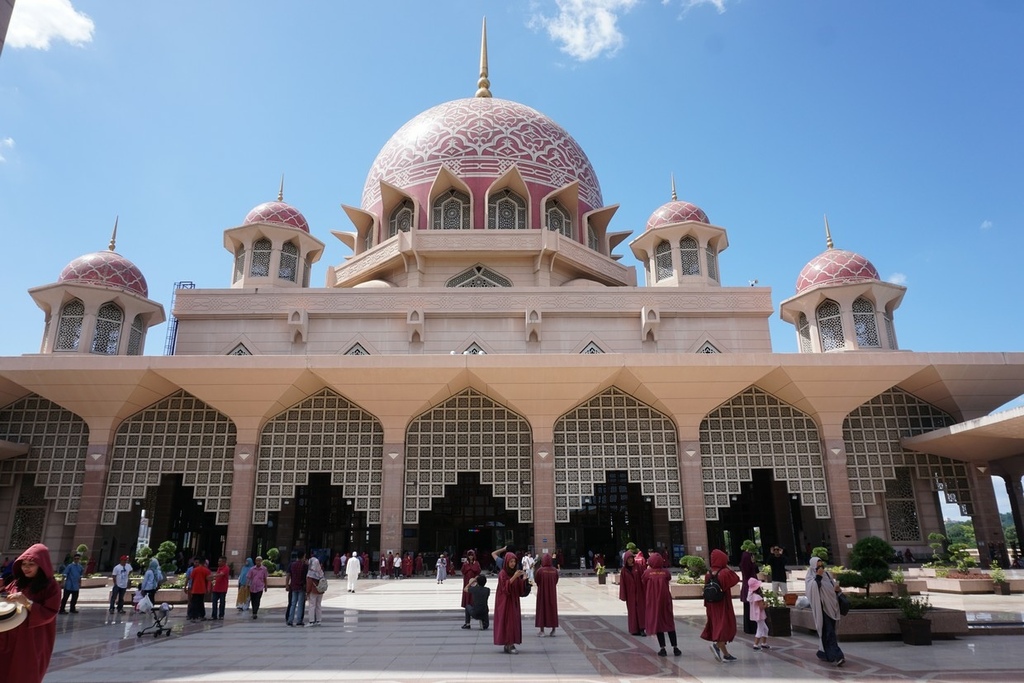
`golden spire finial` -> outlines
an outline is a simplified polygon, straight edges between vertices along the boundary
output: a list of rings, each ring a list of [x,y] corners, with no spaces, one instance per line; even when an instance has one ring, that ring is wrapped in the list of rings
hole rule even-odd
[[[826,234],[826,239],[827,249],[833,249],[834,247],[833,241],[831,236],[828,222],[827,215],[824,215],[825,228]]]
[[[480,68],[480,77],[478,81],[478,89],[474,97],[483,98],[488,98],[493,97],[489,89],[490,83],[488,79],[487,47],[486,24],[486,16],[483,19],[481,45]]]
[[[279,202],[283,201],[283,192],[284,178],[284,174],[282,173],[277,200]]]
[[[676,190],[676,186],[674,178],[674,173],[671,174],[671,201],[678,201]]]
[[[108,248],[111,252],[115,251],[116,239],[118,223],[119,216],[116,216],[114,225]]]

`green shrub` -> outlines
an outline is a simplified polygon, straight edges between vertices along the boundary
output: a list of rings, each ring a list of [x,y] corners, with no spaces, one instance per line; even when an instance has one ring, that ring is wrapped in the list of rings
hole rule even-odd
[[[873,536],[868,536],[857,541],[853,548],[851,555],[851,567],[863,577],[870,595],[870,583],[880,583],[889,579],[892,574],[887,561],[895,554],[891,545],[883,539]]]
[[[832,572],[833,577],[842,587],[863,588],[867,588],[868,582],[862,574],[856,571],[843,571],[841,572]]]
[[[949,560],[956,568],[960,573],[967,573],[970,568],[975,567],[977,563],[974,559],[968,552],[968,545],[961,543],[948,545],[948,552]]]
[[[822,546],[818,546],[813,548],[811,553],[812,557],[817,557],[828,563],[829,555],[828,549]]]
[[[698,556],[686,555],[679,559],[680,566],[684,568],[688,576],[692,578],[702,578],[705,573],[707,568],[704,559]]]
[[[852,609],[894,609],[900,607],[900,599],[890,595],[877,595],[873,596],[851,595],[846,595],[850,601]]]

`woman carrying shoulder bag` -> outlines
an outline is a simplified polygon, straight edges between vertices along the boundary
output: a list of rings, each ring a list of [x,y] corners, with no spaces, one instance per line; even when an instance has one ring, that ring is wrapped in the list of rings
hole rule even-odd
[[[816,629],[819,636],[819,649],[816,654],[818,658],[841,667],[845,664],[845,656],[838,644],[837,635],[837,627],[841,617],[838,595],[841,591],[839,584],[826,570],[824,561],[817,557],[812,557],[805,583],[805,594],[809,601]]]

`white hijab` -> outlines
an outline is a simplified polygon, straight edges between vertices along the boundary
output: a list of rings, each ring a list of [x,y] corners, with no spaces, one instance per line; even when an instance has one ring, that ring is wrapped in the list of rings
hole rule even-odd
[[[820,635],[823,612],[837,622],[841,619],[836,592],[836,583],[827,570],[822,574],[820,588],[817,581],[817,567],[824,562],[819,558],[813,556],[805,581],[805,594],[809,600],[816,627]]]

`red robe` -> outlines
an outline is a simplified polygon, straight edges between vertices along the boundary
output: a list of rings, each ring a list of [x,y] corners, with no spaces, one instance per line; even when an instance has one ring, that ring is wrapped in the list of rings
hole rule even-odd
[[[422,575],[424,571],[423,560],[422,554],[418,554],[415,559],[414,566],[414,570],[417,575]]]
[[[341,558],[339,553],[335,553],[332,563],[332,568],[333,572],[336,577],[340,575],[342,565]]]
[[[53,569],[48,549],[42,544],[35,544],[29,548],[15,561],[13,569],[13,581],[5,586],[10,593],[23,593],[33,602],[27,619],[16,628],[0,633],[0,681],[24,683],[41,683],[49,665],[56,637],[56,616],[60,606],[61,589],[53,578]],[[39,582],[28,580],[21,568],[22,561],[30,557],[38,566],[37,576],[43,575]]]
[[[402,565],[402,570],[403,576],[407,578],[412,576],[413,564],[412,559],[410,555],[403,556]]]
[[[472,603],[471,595],[464,589],[471,583],[475,583],[477,577],[481,572],[480,564],[474,559],[467,558],[467,561],[462,564],[461,571],[463,579],[463,593],[462,591],[461,606],[464,608]]]
[[[520,576],[513,580],[511,576],[518,567],[517,559],[514,553],[509,552],[504,555],[505,568],[499,572],[496,594],[493,628],[493,644],[507,646],[522,643],[522,625],[520,600],[522,595],[524,576]]]
[[[646,626],[646,612],[644,584],[641,579],[642,573],[635,564],[628,561],[633,558],[632,552],[627,551],[623,558],[624,564],[619,576],[620,583],[619,594],[619,599],[626,602],[628,629],[631,634],[636,635],[645,630]]]
[[[542,566],[534,570],[534,579],[536,594],[535,626],[541,629],[548,628],[554,629],[558,626],[557,585],[559,577],[559,571],[552,566],[552,559],[550,554],[545,554],[542,559]]]
[[[725,593],[725,598],[718,603],[705,603],[707,622],[701,634],[702,639],[714,642],[732,642],[736,636],[737,630],[736,616],[733,606],[731,588],[739,582],[739,577],[728,566],[728,557],[723,551],[716,549],[711,553],[711,568],[712,572],[718,571],[718,580]]]
[[[672,632],[676,631],[670,587],[671,574],[668,569],[664,568],[664,562],[659,554],[653,554],[641,579],[644,588],[645,598],[645,630],[649,636],[657,633]]]

